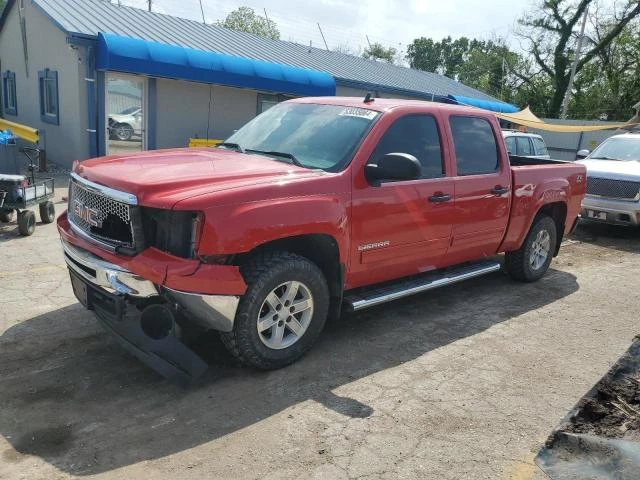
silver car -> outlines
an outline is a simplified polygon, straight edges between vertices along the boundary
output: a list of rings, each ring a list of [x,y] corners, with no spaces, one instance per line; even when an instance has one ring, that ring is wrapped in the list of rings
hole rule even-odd
[[[543,138],[539,135],[511,130],[503,130],[502,133],[508,151],[510,155],[513,155],[529,157],[545,159],[550,159],[550,156]]]
[[[636,226],[640,225],[640,133],[628,133],[610,137],[589,154],[585,151],[578,152],[579,157],[587,156],[578,162],[584,164],[587,170],[587,193],[582,203],[581,218],[587,220],[614,224]]]

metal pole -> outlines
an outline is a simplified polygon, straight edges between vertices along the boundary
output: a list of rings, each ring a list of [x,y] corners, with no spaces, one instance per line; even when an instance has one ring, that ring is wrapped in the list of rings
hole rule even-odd
[[[365,35],[367,41],[369,46],[369,51],[371,55],[372,53],[372,49],[370,41],[368,37],[368,35]],[[376,61],[376,57],[373,55],[372,54],[374,61]]]
[[[267,24],[270,25],[270,21],[267,13],[266,8],[263,8],[265,15],[266,21],[267,19]]]
[[[571,95],[571,91],[573,87],[574,79],[582,45],[584,34],[588,13],[588,4],[585,9],[582,21],[581,29],[571,70],[568,87],[565,94],[561,115],[561,119],[566,119],[568,107]]]
[[[203,24],[206,24],[205,16],[204,13],[202,0],[199,0],[200,7],[202,16]]]
[[[151,12],[152,10],[152,0],[148,0],[148,11]]]
[[[326,50],[329,51],[329,49],[325,38],[322,30],[319,23],[317,23],[317,25],[321,34],[323,40],[325,45]]]

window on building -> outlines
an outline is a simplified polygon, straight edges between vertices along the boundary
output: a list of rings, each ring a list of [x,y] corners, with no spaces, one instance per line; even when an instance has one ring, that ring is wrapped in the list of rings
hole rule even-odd
[[[58,125],[59,123],[59,106],[58,83],[58,72],[48,69],[39,72],[39,83],[40,105],[41,121]]]
[[[17,115],[17,102],[15,72],[6,71],[2,76],[3,110],[5,114],[13,115]]]
[[[486,119],[477,117],[452,116],[449,120],[454,143],[458,174],[462,176],[467,175],[490,174],[499,170],[499,159],[497,145],[491,125]]]
[[[258,94],[257,115],[261,114],[279,103],[293,98],[288,96],[283,95],[269,94]]]
[[[429,115],[408,115],[400,118],[393,123],[383,135],[372,155],[370,161],[374,163],[381,157],[389,153],[403,153],[412,155],[418,159],[422,168],[422,179],[443,177],[444,172],[441,151],[440,138],[435,118]]]

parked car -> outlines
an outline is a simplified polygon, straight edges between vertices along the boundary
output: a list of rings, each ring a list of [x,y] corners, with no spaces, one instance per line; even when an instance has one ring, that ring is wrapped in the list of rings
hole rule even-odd
[[[609,137],[592,152],[582,150],[578,152],[578,157],[583,159],[576,161],[587,168],[587,193],[582,203],[581,218],[587,220],[615,224],[635,226],[640,225],[640,133],[626,133]]]
[[[522,156],[536,158],[547,159],[551,158],[549,154],[544,140],[540,135],[510,130],[503,130],[502,133],[504,139],[507,147],[507,151],[512,155]]]
[[[110,138],[113,139],[124,141],[130,140],[133,136],[140,136],[142,129],[142,108],[134,106],[126,109],[116,114],[109,114],[108,119]]]
[[[58,226],[75,295],[133,353],[166,376],[185,379],[199,375],[207,366],[182,340],[179,333],[201,327],[220,331],[227,349],[245,363],[263,369],[281,368],[302,356],[318,338],[328,316],[337,317],[343,308],[353,311],[499,270],[502,262],[491,257],[505,251],[505,268],[515,280],[530,282],[542,278],[560,247],[562,237],[574,228],[585,188],[585,166],[564,162],[509,159],[495,115],[462,106],[387,99],[324,97],[295,99],[278,104],[246,124],[217,148],[153,151],[109,160],[93,159],[75,165],[71,180],[68,211],[59,217]]]

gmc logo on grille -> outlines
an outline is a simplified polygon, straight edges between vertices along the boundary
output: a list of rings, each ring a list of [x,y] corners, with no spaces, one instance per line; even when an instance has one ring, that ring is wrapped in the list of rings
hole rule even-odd
[[[88,207],[78,200],[74,200],[74,215],[78,218],[83,220],[91,226],[100,228],[102,225],[102,221],[99,220],[100,215],[101,211]]]

